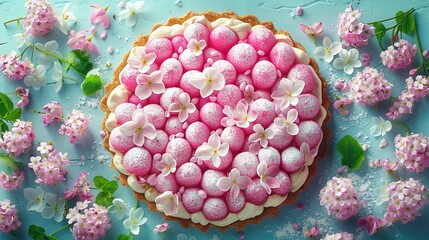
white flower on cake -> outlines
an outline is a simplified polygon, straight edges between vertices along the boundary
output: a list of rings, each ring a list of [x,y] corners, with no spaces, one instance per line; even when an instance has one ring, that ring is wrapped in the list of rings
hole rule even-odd
[[[278,89],[273,92],[271,96],[273,99],[281,101],[279,106],[281,110],[285,109],[291,105],[295,107],[298,103],[298,96],[300,95],[304,88],[305,84],[302,80],[298,80],[294,82],[286,78],[284,78],[280,81]]]
[[[155,200],[156,206],[158,210],[164,212],[164,214],[168,216],[171,215],[175,214],[178,212],[179,200],[178,195],[174,194],[170,191],[167,191],[157,196]]]
[[[145,47],[136,47],[131,50],[127,63],[133,68],[139,69],[138,70],[142,73],[146,73],[150,68],[150,67],[154,62],[156,58],[156,54],[152,53],[150,53],[146,54],[145,49]]]
[[[193,74],[190,80],[190,84],[199,89],[200,91],[200,95],[204,98],[208,97],[209,96],[216,90],[220,90],[224,87],[225,83],[225,80],[223,75],[216,69],[212,67],[209,67],[204,69],[202,73],[197,73]]]
[[[130,230],[133,235],[138,235],[140,231],[140,225],[142,225],[147,222],[147,218],[143,218],[144,214],[144,209],[142,208],[138,208],[136,209],[132,207],[129,213],[129,218],[124,221],[123,224],[126,229],[130,229]]]
[[[370,128],[370,132],[372,136],[376,137],[377,136],[383,136],[392,129],[392,125],[390,121],[386,120],[385,120],[381,117],[372,117],[372,120],[374,125]]]
[[[300,149],[300,153],[304,156],[305,162],[309,161],[311,159],[312,161],[317,154],[317,149],[310,149],[309,144],[305,142],[301,144]]]
[[[142,100],[146,99],[150,97],[152,93],[159,94],[161,94],[165,92],[165,87],[163,82],[162,81],[162,71],[158,70],[148,74],[150,75],[144,74],[139,74],[136,79],[137,84],[138,84],[135,90],[135,93],[138,98]]]
[[[246,189],[252,185],[252,180],[250,177],[246,176],[241,176],[239,170],[235,168],[233,168],[229,174],[228,177],[223,177],[218,180],[217,185],[222,191],[226,192],[230,189],[230,194],[233,199],[235,200],[238,196],[240,192],[240,188],[242,190]]]
[[[42,212],[43,209],[45,205],[44,196],[44,191],[38,186],[36,186],[36,189],[30,188],[25,188],[24,191],[24,197],[28,200],[29,200],[27,207],[27,210],[30,211]]]
[[[107,211],[112,214],[115,214],[115,216],[117,219],[121,219],[127,214],[129,210],[129,206],[127,202],[120,198],[116,198],[112,200],[112,205],[107,208]]]
[[[292,135],[296,135],[299,133],[299,129],[297,124],[294,123],[296,120],[298,116],[298,111],[295,109],[290,109],[287,114],[287,117],[286,117],[282,114],[281,114],[277,117],[274,119],[274,123],[278,128],[282,129],[286,127],[288,134]]]
[[[39,90],[41,86],[45,84],[46,82],[46,77],[45,72],[46,74],[46,68],[42,65],[38,65],[35,70],[34,73],[30,74],[29,74],[25,77],[23,81],[26,86],[32,86],[34,90]]]
[[[348,51],[344,49],[340,49],[342,50],[339,53],[339,58],[335,59],[333,63],[333,66],[337,69],[343,69],[346,74],[350,75],[353,73],[354,69],[362,66],[361,62],[358,60],[359,56],[359,51],[356,49],[351,49]]]
[[[342,47],[340,43],[338,42],[336,42],[332,43],[331,39],[328,37],[324,37],[323,42],[323,46],[324,47],[320,46],[316,48],[314,53],[317,57],[322,58],[327,62],[329,63],[333,60],[334,56],[338,54],[341,51]]]
[[[57,16],[58,24],[58,28],[66,35],[72,25],[76,22],[76,18],[74,14],[70,11],[71,5],[71,3],[67,3],[62,10],[61,15],[59,16]]]
[[[200,159],[205,161],[207,160],[211,160],[213,164],[214,167],[219,167],[221,163],[221,161],[220,157],[224,157],[228,153],[229,147],[228,143],[223,143],[221,144],[219,135],[217,133],[213,133],[209,138],[207,143],[203,143],[203,145],[199,146],[195,152],[195,156]]]
[[[122,20],[126,20],[127,24],[130,26],[134,26],[136,22],[137,17],[136,14],[141,13],[143,12],[144,2],[145,1],[138,1],[134,3],[130,2],[127,2],[124,10],[122,10],[119,14],[119,19]]]
[[[174,173],[176,170],[176,161],[171,154],[167,153],[164,153],[160,162],[157,163],[155,167],[159,170],[162,171],[160,175],[164,177],[168,176],[170,173]]]
[[[196,107],[191,101],[190,97],[188,93],[180,93],[179,98],[178,97],[179,102],[174,102],[168,107],[168,111],[171,112],[179,112],[178,117],[180,122],[184,122],[187,120],[189,113],[191,113],[195,112],[196,108]]]
[[[63,197],[57,198],[54,194],[50,193],[46,193],[45,195],[45,199],[46,203],[50,206],[45,206],[42,211],[42,217],[46,219],[55,218],[53,219],[57,222],[61,222],[63,219],[65,207],[66,199]]]
[[[269,167],[267,167],[267,163],[266,161],[262,161],[258,164],[257,169],[257,173],[260,178],[260,183],[262,187],[266,190],[268,194],[271,194],[271,189],[273,188],[277,188],[281,187],[279,182],[275,177],[279,171],[279,167],[275,165],[273,165]]]
[[[149,122],[148,121],[143,109],[137,109],[133,112],[132,117],[132,121],[127,122],[120,126],[119,131],[126,136],[133,136],[133,143],[140,147],[144,145],[145,137],[152,140],[156,138],[156,130],[154,126]]]
[[[260,94],[255,92],[254,87],[251,85],[247,85],[244,87],[243,94],[244,95],[243,97],[249,104],[260,97]]]
[[[248,102],[242,99],[237,104],[235,108],[236,109],[233,109],[229,106],[228,105],[224,107],[223,112],[227,117],[225,117],[221,120],[221,124],[224,126],[232,126],[236,125],[241,128],[246,128],[250,126],[250,122],[252,122],[256,120],[257,116],[257,111],[253,110],[248,111],[249,107],[249,106]]]
[[[252,142],[257,142],[259,141],[261,146],[264,148],[268,145],[268,139],[272,139],[273,138],[275,134],[273,130],[269,127],[266,129],[265,130],[261,124],[255,124],[253,127],[253,129],[254,133],[249,136],[249,141]]]
[[[187,47],[187,49],[191,50],[194,54],[196,56],[200,56],[203,52],[204,49],[207,45],[205,40],[203,40],[197,41],[196,39],[192,39],[188,42]]]

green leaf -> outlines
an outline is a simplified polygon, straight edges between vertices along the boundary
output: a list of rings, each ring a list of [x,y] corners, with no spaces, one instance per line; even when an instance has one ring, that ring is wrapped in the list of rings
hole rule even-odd
[[[2,133],[8,130],[9,129],[7,124],[2,120],[0,118],[0,136],[2,136]]]
[[[88,72],[92,69],[93,69],[93,65],[89,56],[86,51],[78,50],[72,50],[72,51],[74,54],[74,58],[72,64],[71,62],[71,67],[82,74],[84,76],[86,76]],[[70,57],[70,61],[72,59],[71,55]]]
[[[76,54],[72,51],[70,51],[66,57],[65,60],[66,60],[65,65],[65,71],[68,72],[71,66],[75,61],[76,57]]]
[[[46,233],[45,229],[37,225],[31,224],[28,231],[29,236],[34,240],[43,240],[45,237]]]
[[[49,240],[57,240],[57,238],[55,236],[51,235],[47,236],[46,235],[44,239]]]
[[[373,25],[375,29],[375,35],[378,41],[379,45],[382,49],[384,49],[382,43],[384,37],[387,31],[385,25],[379,22],[374,22]]]
[[[17,169],[21,168],[23,164],[21,162],[17,162],[15,161],[6,154],[0,154],[0,167],[9,167],[13,169]]]
[[[95,176],[93,180],[95,187],[101,189],[104,184],[108,182],[109,182],[109,180],[102,176]]]
[[[107,207],[111,206],[112,204],[113,198],[111,193],[106,191],[102,191],[97,194],[95,202],[96,204],[101,205]]]
[[[14,121],[20,118],[22,114],[22,109],[20,108],[16,108],[6,114],[4,117],[4,119],[8,120],[13,122]]]
[[[345,135],[337,144],[337,149],[340,153],[342,157],[341,164],[346,166],[350,169],[354,170],[358,170],[361,166],[362,163],[365,158],[365,154],[364,151],[358,141],[353,137],[349,135]]]
[[[0,92],[0,116],[3,117],[9,112],[13,109],[13,103],[9,97],[5,94]]]
[[[110,181],[102,185],[101,190],[109,192],[112,194],[114,194],[114,192],[118,189],[118,185],[117,181],[114,180]]]
[[[94,94],[103,87],[103,83],[99,75],[90,75],[88,76],[87,76],[81,86],[82,89],[84,94],[87,96],[93,95]]]
[[[129,239],[129,235],[124,234],[120,234],[119,236],[118,234],[117,240],[128,240]]]
[[[412,33],[415,29],[415,22],[414,17],[412,13],[407,16],[405,15],[403,11],[398,11],[395,16],[395,20],[398,25],[398,30],[409,35],[413,34]]]

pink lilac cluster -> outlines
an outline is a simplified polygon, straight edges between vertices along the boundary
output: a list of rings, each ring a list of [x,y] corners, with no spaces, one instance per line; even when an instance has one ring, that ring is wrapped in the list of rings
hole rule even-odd
[[[10,231],[14,231],[18,229],[21,225],[15,205],[11,205],[11,203],[9,199],[4,199],[6,200],[0,201],[0,231],[6,234],[10,232]]]
[[[33,65],[27,57],[25,60],[18,59],[17,57],[17,53],[13,51],[9,54],[2,54],[0,57],[0,68],[5,76],[10,79],[13,79],[17,81],[21,80],[29,73],[33,73],[35,69]]]
[[[372,168],[378,168],[382,167],[383,168],[387,171],[395,171],[398,169],[399,163],[400,162],[393,162],[393,163],[388,159],[386,159],[383,161],[379,158],[375,160],[370,160],[369,166]]]
[[[358,198],[356,190],[353,185],[351,179],[347,178],[341,178],[333,177],[332,180],[328,180],[327,184],[320,192],[320,204],[324,206],[327,210],[329,214],[339,220],[345,220],[358,213],[362,207],[361,201]]]
[[[16,157],[25,152],[30,148],[35,137],[34,130],[31,122],[20,121],[19,119],[14,122],[12,129],[9,131],[4,132],[2,137],[0,137],[0,147],[4,149],[7,154],[12,157]]]
[[[37,177],[35,183],[41,184],[54,185],[58,183],[65,180],[64,175],[68,172],[65,170],[65,166],[68,165],[69,161],[66,153],[57,152],[51,143],[42,142],[37,149],[40,152],[41,156],[32,156],[28,165],[33,170]]]
[[[72,190],[68,190],[68,188],[64,193],[64,197],[68,200],[72,200],[75,196],[79,196],[79,199],[82,201],[88,200],[91,201],[93,197],[90,191],[90,184],[87,178],[89,174],[86,172],[82,172],[79,176],[77,181],[75,182]]]
[[[72,233],[76,240],[86,240],[99,239],[104,236],[107,230],[111,228],[110,219],[108,215],[107,209],[103,206],[95,204],[94,203],[92,207],[88,208],[88,201],[84,201],[82,202],[78,202],[74,208],[69,209],[69,212],[66,216],[69,224],[73,223]]]
[[[372,37],[374,33],[374,27],[368,24],[361,23],[357,20],[362,16],[361,10],[353,10],[352,6],[350,6],[345,9],[345,12],[340,13],[338,29],[338,33],[340,37],[346,45],[351,45],[357,47],[362,46],[366,46],[368,43],[368,39]]]
[[[89,128],[89,121],[90,117],[84,114],[78,110],[73,110],[66,118],[60,128],[59,131],[60,134],[69,136],[69,139],[70,143],[74,143],[78,141],[88,132]]]
[[[398,135],[395,138],[395,144],[396,156],[401,164],[408,170],[417,173],[422,172],[425,168],[429,167],[429,159],[428,155],[427,155],[429,151],[428,146],[428,138],[424,136],[420,133],[421,134],[414,134],[403,137],[404,136]]]
[[[392,84],[385,79],[384,78],[384,74],[371,67],[366,67],[362,72],[358,72],[355,77],[352,78],[351,87],[351,92],[353,97],[356,102],[367,105],[373,105],[383,100],[389,99],[391,95],[392,89]]]
[[[24,18],[24,22],[23,25],[26,31],[26,33],[31,34],[34,36],[42,36],[50,32],[54,27],[57,21],[55,14],[51,4],[45,0],[28,0],[25,2],[25,6],[27,9],[27,14]]]
[[[382,60],[383,65],[387,67],[388,69],[393,70],[401,69],[405,68],[410,65],[416,53],[416,44],[413,45],[409,42],[403,39],[402,39],[390,46],[384,51],[379,54]]]
[[[60,103],[59,103],[55,101],[52,101],[48,103],[42,108],[44,109],[46,113],[42,115],[42,121],[45,126],[49,125],[52,121],[60,122],[62,120],[63,114],[63,109]]]
[[[13,175],[9,175],[4,172],[0,172],[0,188],[2,188],[8,191],[11,190],[15,190],[20,187],[20,186],[24,179],[24,172],[18,169],[15,169],[12,174]]]
[[[321,239],[322,240],[354,240],[354,235],[347,232],[340,232],[342,233],[337,233],[328,235]]]
[[[377,231],[386,225],[386,220],[383,218],[376,218],[372,215],[368,215],[370,216],[359,218],[358,221],[358,225],[360,228],[364,228],[367,232],[370,235],[374,234]]]
[[[425,196],[426,192],[426,187],[418,181],[411,178],[409,180],[390,183],[386,190],[389,198],[387,210],[384,216],[387,225],[399,221],[404,224],[415,219],[418,216],[420,216],[420,210],[429,202],[427,196]]]
[[[70,35],[68,39],[67,44],[70,48],[77,50],[79,50],[91,52],[98,54],[98,50],[96,46],[92,41],[92,37],[87,38],[87,33],[90,31],[86,30],[82,30],[78,32],[74,31],[76,30],[71,30]]]

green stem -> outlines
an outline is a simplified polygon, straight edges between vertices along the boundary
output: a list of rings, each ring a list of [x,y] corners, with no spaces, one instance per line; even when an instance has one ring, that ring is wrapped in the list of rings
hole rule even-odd
[[[135,236],[130,232],[129,236],[129,240],[133,240],[133,236]]]
[[[136,210],[139,206],[139,200],[137,198],[136,203]]]
[[[425,197],[429,196],[429,192],[428,192],[423,196]]]
[[[28,46],[27,46],[19,56],[18,54],[19,59],[23,59],[22,58],[25,53],[31,46],[32,45]]]
[[[415,26],[414,31],[416,39],[416,41],[419,53],[421,57],[422,63],[424,66],[425,59],[423,55],[423,53],[420,42],[417,29],[417,23],[414,21]],[[424,75],[428,76],[427,71],[425,65],[423,68]]]
[[[32,49],[30,61],[32,62],[33,60],[35,49],[34,45],[32,45]]]
[[[395,17],[393,17],[382,20],[368,23],[366,24],[371,24],[371,25],[378,22],[385,22],[391,20],[396,19],[396,15]],[[414,6],[413,8],[410,9],[402,14],[403,15],[408,14],[409,12],[413,13],[415,10]]]
[[[68,228],[69,227],[70,227],[74,224],[69,224],[65,226],[64,226],[53,233],[50,235],[54,235]]]
[[[67,76],[63,76],[63,79],[71,80],[72,81],[78,83],[79,81],[73,78]]]
[[[403,123],[405,122],[397,121],[390,121],[392,124],[401,126],[405,129],[407,137],[408,136],[411,134],[411,131],[407,124]]]
[[[398,176],[391,170],[388,170],[387,173],[388,173],[396,179],[394,180],[398,180],[396,181],[400,180]]]
[[[4,21],[4,25],[8,25],[6,24],[16,21],[22,20],[24,18],[22,17],[18,18],[17,18],[9,20],[5,22]]]
[[[347,167],[345,176],[347,179],[349,172],[349,167]]]
[[[67,61],[63,58],[51,53],[51,52],[45,50],[33,45],[35,49],[43,53],[45,53],[45,54],[55,58],[62,62],[66,62]]]

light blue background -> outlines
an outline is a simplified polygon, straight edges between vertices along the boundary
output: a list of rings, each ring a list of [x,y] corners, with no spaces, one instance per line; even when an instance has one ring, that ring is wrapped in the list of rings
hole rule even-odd
[[[374,170],[368,167],[369,159],[384,158],[395,160],[393,138],[398,133],[404,133],[403,129],[396,126],[385,136],[390,144],[382,151],[378,146],[381,139],[369,136],[369,129],[371,125],[371,116],[384,116],[390,103],[384,103],[376,107],[363,107],[356,104],[352,106],[350,116],[344,117],[331,109],[333,116],[330,126],[333,136],[330,142],[330,155],[324,160],[319,162],[318,173],[311,181],[306,191],[301,194],[297,202],[304,202],[304,208],[298,211],[294,205],[282,207],[278,216],[264,219],[258,226],[249,226],[244,229],[245,239],[303,239],[302,231],[292,230],[291,223],[299,223],[305,230],[316,224],[324,234],[347,230],[359,239],[427,239],[429,222],[429,206],[425,207],[420,218],[409,224],[403,225],[398,223],[370,237],[357,226],[357,218],[373,213],[376,217],[381,217],[386,205],[377,207],[374,200],[393,178],[386,176],[384,169]],[[171,16],[181,16],[190,10],[197,12],[208,10],[218,11],[233,10],[239,15],[250,14],[256,15],[261,21],[272,21],[277,29],[289,30],[293,37],[307,48],[307,52],[312,56],[315,47],[310,38],[299,30],[299,23],[311,24],[322,20],[324,33],[317,37],[317,45],[321,45],[322,36],[330,36],[335,42],[339,40],[336,28],[339,13],[350,3],[357,9],[363,9],[362,23],[391,17],[399,10],[405,11],[414,6],[417,10],[415,14],[423,48],[429,48],[429,38],[426,33],[429,28],[429,2],[425,1],[315,1],[267,1],[258,0],[252,1],[197,1],[183,0],[183,7],[177,6],[174,0],[153,1],[147,0],[145,5],[143,14],[139,14],[136,26],[132,28],[111,18],[107,39],[103,40],[96,36],[93,40],[100,52],[98,56],[93,58],[97,66],[102,69],[104,82],[109,82],[112,76],[113,69],[120,61],[124,53],[131,48],[134,39],[140,34],[146,34],[155,23],[163,23]],[[79,162],[73,162],[68,166],[67,182],[54,187],[40,186],[47,192],[62,194],[66,187],[71,187],[80,172],[89,171],[91,180],[95,175],[102,175],[110,179],[118,173],[109,167],[110,155],[101,144],[102,139],[99,134],[103,114],[98,104],[102,94],[90,98],[84,97],[78,85],[64,85],[59,95],[55,92],[53,86],[47,86],[38,91],[30,90],[31,102],[25,109],[23,119],[33,122],[36,133],[35,143],[52,140],[57,150],[69,153],[70,158],[79,159],[81,155],[95,160],[87,160],[84,166],[79,166]],[[329,178],[335,175],[341,161],[334,145],[345,134],[356,136],[361,143],[370,144],[362,169],[349,175],[353,179],[361,199],[366,199],[367,203],[358,216],[342,222],[329,218],[324,208],[319,205],[319,192]],[[92,116],[89,134],[80,142],[73,145],[69,143],[66,137],[58,134],[59,123],[46,127],[41,123],[41,116],[28,112],[34,109],[41,110],[44,104],[52,100],[59,101],[65,107],[65,114],[76,108]],[[22,188],[11,192],[0,191],[0,199],[8,198],[17,205],[22,223],[16,238],[0,234],[0,239],[28,239],[27,232],[30,224],[41,224],[50,234],[66,224],[65,220],[61,223],[41,218],[41,213],[26,211],[27,200],[23,197],[23,189],[27,187],[35,187],[34,173],[25,168],[26,178]],[[185,229],[173,221],[169,221],[170,227],[166,235],[154,234],[152,230],[158,224],[165,222],[159,213],[146,211],[145,215],[150,220],[141,227],[141,234],[134,239],[176,239],[180,233],[200,239],[238,239],[238,233],[232,229],[222,233],[213,228],[207,233],[201,233],[196,228]],[[394,84],[394,96],[398,95],[405,85],[404,80],[407,76],[409,69],[392,73],[380,64],[378,43],[373,38],[368,47],[360,48],[360,52],[372,53],[371,66],[385,73],[386,78]],[[111,16],[119,13],[118,1],[72,1],[72,11],[79,20],[72,28],[79,30],[90,28],[89,15],[91,11],[89,4],[96,3],[102,6],[112,3],[107,13]],[[428,137],[427,116],[429,106],[427,100],[422,100],[415,107],[414,114],[403,119],[411,128],[413,132],[422,132]],[[0,22],[25,15],[24,1],[0,0]],[[321,60],[317,59],[323,76],[328,80],[330,98],[339,93],[333,88],[333,83],[340,77],[352,79]],[[15,47],[11,37],[17,32],[16,24],[10,24],[6,27],[0,26],[1,41],[9,43],[0,47],[0,53],[10,52]],[[57,29],[44,37],[33,41],[44,43],[55,38],[60,45],[60,50],[64,56],[69,50],[66,44],[66,37]],[[122,225],[122,221],[116,220],[113,216],[111,229],[103,239],[114,239],[121,233],[130,233]],[[123,198],[133,206],[135,202],[131,189],[121,186],[114,196]],[[24,84],[9,81],[1,74],[0,91],[9,92]],[[429,187],[428,170],[418,175],[399,170],[398,175],[403,177],[410,176],[420,180]],[[31,151],[20,158],[24,163],[28,163],[29,156],[36,154],[35,145]],[[59,12],[67,1],[52,1],[54,8]],[[304,15],[293,17],[294,8],[299,5],[303,7]],[[72,239],[71,233],[66,230],[56,236],[60,239]],[[115,52],[110,56],[106,50],[111,45]],[[112,68],[106,68],[107,60],[112,62]],[[51,69],[46,75],[51,82]],[[98,25],[98,35],[102,32],[102,27]],[[71,71],[68,76],[76,77]],[[104,159],[104,163],[96,159]]]

